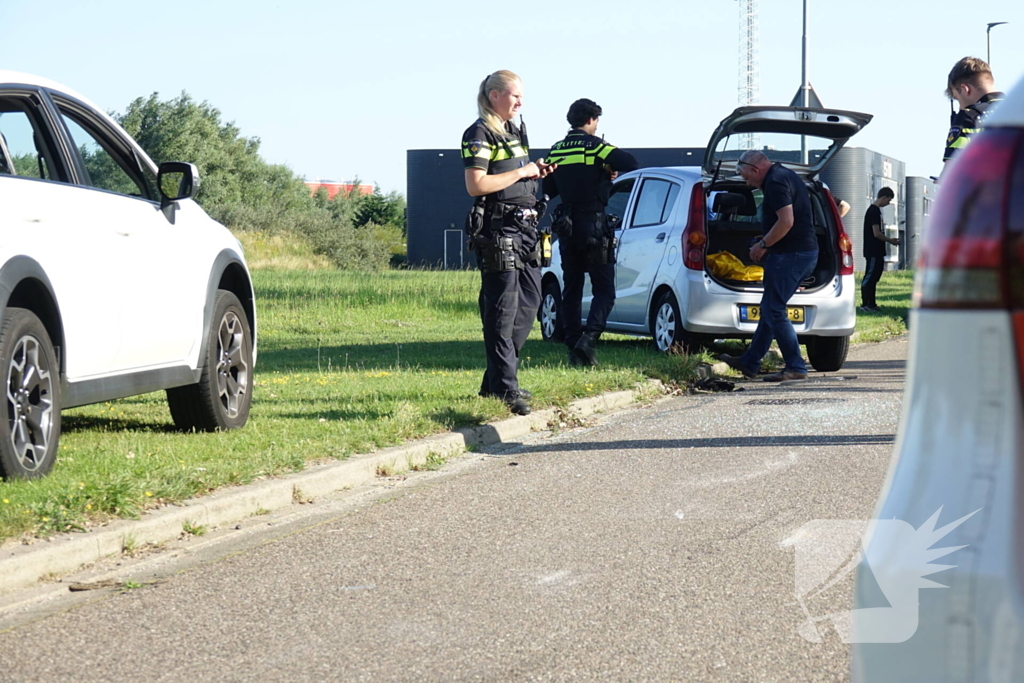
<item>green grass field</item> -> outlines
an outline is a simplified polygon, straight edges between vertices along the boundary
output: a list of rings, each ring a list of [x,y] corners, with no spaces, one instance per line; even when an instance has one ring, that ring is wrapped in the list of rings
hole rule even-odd
[[[318,270],[262,270],[253,271],[258,301],[259,351],[253,407],[248,425],[239,431],[211,434],[184,434],[173,431],[163,392],[64,411],[59,462],[50,476],[41,480],[0,482],[0,540],[84,529],[114,517],[133,517],[148,508],[276,474],[299,470],[312,463],[345,457],[461,426],[478,424],[509,415],[500,401],[476,396],[485,364],[476,299],[480,275],[474,272],[391,271],[373,274]],[[606,334],[599,348],[600,367],[571,370],[565,363],[565,346],[543,343],[537,328],[525,348],[520,380],[535,395],[534,406],[564,405],[576,398],[636,386],[651,377],[682,385],[692,377],[696,363],[711,360],[707,354],[693,357],[657,354],[650,341]],[[906,273],[886,273],[877,292],[884,313],[858,316],[858,340],[877,340],[903,331],[912,280]]]

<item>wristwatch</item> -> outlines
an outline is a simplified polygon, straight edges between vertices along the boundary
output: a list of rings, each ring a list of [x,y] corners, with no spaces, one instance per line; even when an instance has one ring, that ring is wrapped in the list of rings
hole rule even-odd
[[[769,248],[764,239],[763,238],[759,240],[758,245],[763,249],[767,249]]]

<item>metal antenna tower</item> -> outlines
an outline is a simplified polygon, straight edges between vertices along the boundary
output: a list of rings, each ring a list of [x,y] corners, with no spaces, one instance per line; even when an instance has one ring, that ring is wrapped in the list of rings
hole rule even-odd
[[[757,0],[739,0],[739,25],[740,29],[739,42],[739,78],[738,101],[741,106],[755,105],[759,103],[759,25]],[[740,145],[744,149],[758,149],[760,145],[759,135],[752,133],[741,135]]]

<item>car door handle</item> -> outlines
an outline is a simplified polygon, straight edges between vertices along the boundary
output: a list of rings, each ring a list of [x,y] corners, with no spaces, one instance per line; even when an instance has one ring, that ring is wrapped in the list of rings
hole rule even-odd
[[[666,237],[666,233],[662,232],[663,233],[659,233],[656,237],[656,242],[660,242],[659,243],[664,241]]]

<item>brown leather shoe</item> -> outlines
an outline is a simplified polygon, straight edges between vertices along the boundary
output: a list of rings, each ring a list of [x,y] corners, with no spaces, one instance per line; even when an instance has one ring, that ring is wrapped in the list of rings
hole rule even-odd
[[[763,381],[768,382],[777,382],[799,380],[806,380],[808,376],[807,373],[798,372],[789,370],[784,370],[779,372],[767,375],[763,377]]]

